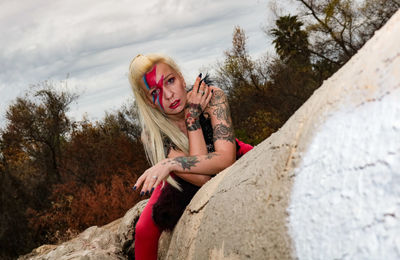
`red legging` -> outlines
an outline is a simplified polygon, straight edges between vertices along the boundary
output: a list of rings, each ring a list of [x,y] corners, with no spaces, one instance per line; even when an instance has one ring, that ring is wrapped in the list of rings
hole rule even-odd
[[[147,204],[142,212],[140,217],[136,225],[135,232],[135,260],[148,260],[157,259],[158,249],[158,242],[162,231],[157,227],[152,218],[152,207],[157,201],[161,193],[162,181],[156,188],[153,192]],[[237,152],[237,158],[239,158],[253,148],[251,145],[242,142],[236,139],[240,147],[240,148]]]
[[[153,192],[147,204],[142,212],[138,221],[136,225],[135,232],[135,259],[138,260],[157,259],[158,245],[159,238],[161,234],[161,230],[156,226],[151,216],[154,203],[156,203],[161,192],[162,181],[156,188]]]

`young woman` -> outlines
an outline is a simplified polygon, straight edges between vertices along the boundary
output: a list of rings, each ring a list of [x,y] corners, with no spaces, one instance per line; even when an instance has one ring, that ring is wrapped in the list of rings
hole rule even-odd
[[[163,230],[173,228],[189,202],[197,190],[213,176],[232,164],[238,157],[252,148],[251,146],[235,140],[227,99],[223,91],[216,87],[207,85],[207,77],[203,80],[200,74],[197,78],[191,91],[187,92],[185,81],[177,65],[171,58],[156,54],[137,55],[130,64],[129,77],[138,108],[140,122],[142,129],[142,139],[148,159],[153,166],[144,172],[136,182],[134,189],[140,190],[140,194],[152,194],[136,225],[135,234],[135,259],[157,259],[158,238]]]

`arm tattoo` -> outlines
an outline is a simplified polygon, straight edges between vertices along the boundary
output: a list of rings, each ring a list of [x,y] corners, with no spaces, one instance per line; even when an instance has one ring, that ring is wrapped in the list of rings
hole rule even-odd
[[[218,90],[216,91],[215,91],[213,96],[209,104],[209,106],[213,108],[213,115],[216,115],[217,119],[226,121],[230,126],[232,123],[231,119],[230,110],[227,98],[222,90]]]
[[[218,154],[214,153],[209,153],[206,155],[206,159],[210,159],[216,156],[218,156]]]
[[[198,104],[189,103],[186,107],[186,116],[185,123],[188,131],[194,131],[200,129],[201,127],[199,118],[201,113],[202,113],[201,106],[202,105]]]
[[[225,140],[234,143],[235,140],[233,132],[233,128],[224,124],[220,123],[221,124],[217,124],[213,129],[213,140],[214,142],[218,140]]]
[[[227,101],[224,92],[221,90],[217,90],[213,92],[213,96],[210,101],[209,104],[210,108],[211,107],[217,106],[221,104],[227,103]]]
[[[191,117],[190,117],[185,120],[185,123],[188,131],[194,131],[200,129],[201,129],[201,127],[200,120],[197,118],[195,119]]]
[[[200,104],[196,104],[190,103],[188,104],[187,104],[185,108],[186,108],[187,114],[194,118],[198,118],[202,112],[202,109]]]
[[[196,165],[199,161],[197,157],[195,156],[190,156],[188,157],[177,157],[173,159],[173,161],[179,164],[180,164],[184,171],[186,169],[190,170],[192,166],[193,167],[196,166]]]
[[[227,103],[226,105],[222,106],[218,106],[213,112],[213,114],[217,116],[217,119],[226,121],[229,124],[231,124],[230,109]]]

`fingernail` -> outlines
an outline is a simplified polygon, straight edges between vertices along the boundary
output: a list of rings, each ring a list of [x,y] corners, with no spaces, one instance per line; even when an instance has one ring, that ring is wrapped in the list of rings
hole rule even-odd
[[[144,192],[142,191],[140,194],[140,196],[143,196]]]
[[[200,79],[202,77],[202,73],[200,73],[199,75]]]
[[[149,193],[149,191],[145,191],[147,192],[144,194],[148,195]]]
[[[133,190],[136,190],[137,187],[135,186],[133,186]]]
[[[155,187],[152,188],[150,193],[153,192],[154,188]]]
[[[211,91],[213,94],[213,89]]]

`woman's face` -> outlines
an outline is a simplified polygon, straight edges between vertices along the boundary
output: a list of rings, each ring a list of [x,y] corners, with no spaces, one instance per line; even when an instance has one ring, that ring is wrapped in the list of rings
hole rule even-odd
[[[164,113],[168,115],[172,115],[180,113],[184,108],[186,104],[186,96],[185,83],[182,77],[174,70],[168,65],[164,63],[156,63],[153,67],[149,72],[145,74],[143,78],[145,85],[145,89],[146,95],[152,107],[156,108],[160,110]]]

